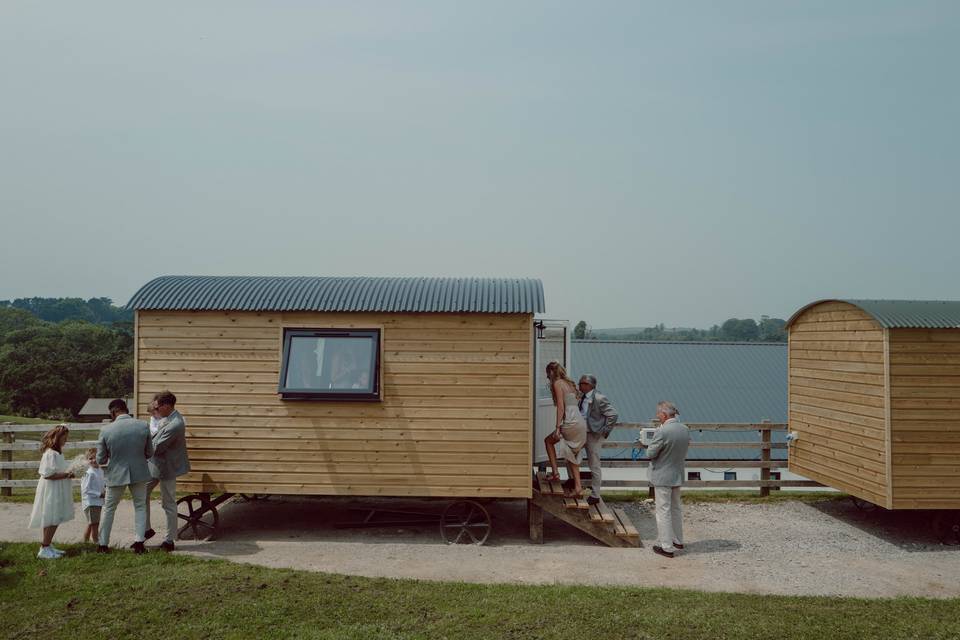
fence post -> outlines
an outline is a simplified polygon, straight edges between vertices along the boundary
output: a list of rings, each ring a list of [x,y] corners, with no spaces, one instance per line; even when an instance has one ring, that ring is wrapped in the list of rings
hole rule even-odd
[[[6,450],[1,452],[0,453],[0,460],[7,462],[13,462],[13,450]],[[7,444],[14,444],[14,433],[11,431],[3,433],[3,442]],[[12,480],[12,469],[5,469],[2,470],[2,478],[7,481]],[[12,487],[2,487],[0,490],[0,496],[12,496]]]
[[[771,459],[771,454],[772,430],[768,427],[761,430],[761,441],[762,445],[761,454],[761,461],[765,464],[761,469],[760,478],[761,482],[769,481],[771,477],[769,463]],[[760,485],[760,497],[768,497],[770,494],[770,487],[765,485]],[[760,423],[769,424],[770,419],[763,419]]]

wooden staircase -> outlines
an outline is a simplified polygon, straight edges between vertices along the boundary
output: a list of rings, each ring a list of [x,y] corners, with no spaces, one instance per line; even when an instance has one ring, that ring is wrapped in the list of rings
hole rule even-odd
[[[585,498],[564,498],[561,482],[547,480],[544,472],[538,472],[533,479],[533,496],[528,502],[528,517],[531,541],[539,544],[543,542],[543,510],[612,547],[641,547],[640,535],[622,508],[609,508],[603,501],[596,505],[589,505]]]

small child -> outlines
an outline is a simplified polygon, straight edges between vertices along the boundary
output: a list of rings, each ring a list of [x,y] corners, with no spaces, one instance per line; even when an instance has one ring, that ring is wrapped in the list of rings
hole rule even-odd
[[[85,454],[89,465],[81,481],[82,508],[87,522],[87,526],[84,533],[84,542],[92,541],[97,542],[99,538],[99,526],[101,511],[104,504],[105,488],[105,483],[103,471],[96,462],[96,448],[89,448]]]

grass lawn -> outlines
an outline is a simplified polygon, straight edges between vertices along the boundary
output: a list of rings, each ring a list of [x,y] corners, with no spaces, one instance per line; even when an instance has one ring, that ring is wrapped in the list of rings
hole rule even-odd
[[[0,415],[0,423],[9,422],[15,424],[35,424],[54,423],[57,421],[41,418],[31,418],[16,416]]]
[[[433,638],[657,638],[690,640],[745,639],[828,639],[896,638],[953,639],[960,637],[960,600],[895,599],[891,600],[760,596],[654,589],[569,586],[480,585],[363,578],[266,568],[152,552],[142,557],[119,551],[105,557],[78,546],[67,546],[68,557],[57,561],[37,561],[35,544],[0,543],[0,617],[3,633],[10,638],[136,637],[141,638]]]

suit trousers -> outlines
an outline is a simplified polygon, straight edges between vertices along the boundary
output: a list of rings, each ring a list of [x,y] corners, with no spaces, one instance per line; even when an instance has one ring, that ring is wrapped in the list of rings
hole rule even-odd
[[[683,544],[682,521],[681,486],[672,487],[655,486],[655,495],[656,517],[658,533],[658,544],[666,551],[671,552],[675,551],[674,543]]]
[[[146,510],[147,482],[141,482],[128,485],[112,486],[106,487],[105,504],[101,516],[99,532],[99,544],[108,547],[116,509],[126,489],[129,488],[132,498],[134,509],[135,541],[143,543],[146,526]]]
[[[587,459],[592,478],[591,483],[591,493],[593,497],[600,498],[602,482],[602,474],[601,455],[603,443],[606,439],[604,435],[587,430],[586,449]]]
[[[150,499],[153,489],[159,484],[161,493],[161,502],[165,517],[166,524],[165,541],[175,542],[178,520],[176,501],[176,477],[167,479],[152,479],[147,485],[146,524],[146,530],[151,529],[151,508]]]

